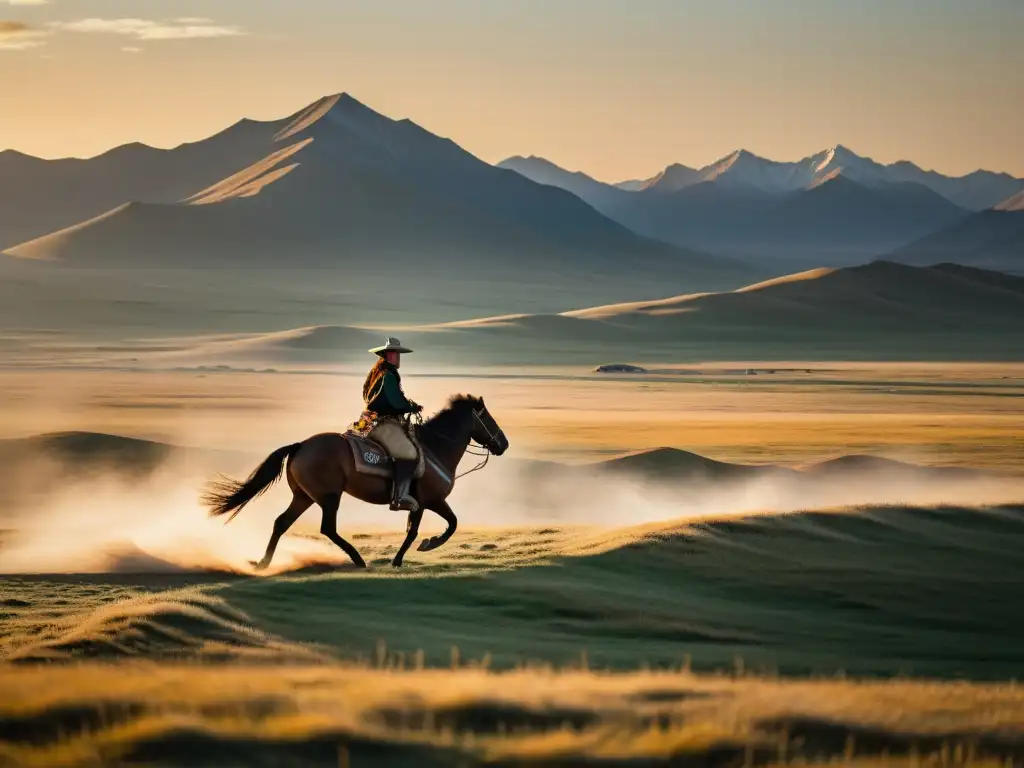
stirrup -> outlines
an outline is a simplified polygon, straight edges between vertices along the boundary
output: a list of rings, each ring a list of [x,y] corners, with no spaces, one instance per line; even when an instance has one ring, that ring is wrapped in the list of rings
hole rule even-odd
[[[419,505],[410,492],[416,465],[406,461],[394,461],[394,468],[395,476],[393,480],[392,497],[389,507],[392,511],[402,510],[414,512],[419,510]]]
[[[407,495],[400,499],[397,503],[393,501],[390,506],[391,511],[403,511],[414,512],[419,511],[420,507],[417,501],[411,495]]]
[[[393,496],[389,504],[389,508],[393,511],[405,510],[411,512],[418,511],[419,505],[415,498],[410,494],[408,487],[403,488],[401,495],[397,499]]]

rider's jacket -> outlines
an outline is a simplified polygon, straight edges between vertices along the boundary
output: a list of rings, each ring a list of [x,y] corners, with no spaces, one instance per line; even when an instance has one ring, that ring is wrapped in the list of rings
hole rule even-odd
[[[355,427],[359,432],[368,433],[381,418],[396,417],[415,412],[418,406],[406,397],[401,386],[401,378],[397,368],[386,360],[380,359],[369,372],[363,387],[364,411]]]

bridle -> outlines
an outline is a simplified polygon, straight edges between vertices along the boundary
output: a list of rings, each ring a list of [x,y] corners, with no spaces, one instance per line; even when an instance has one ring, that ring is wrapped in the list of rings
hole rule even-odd
[[[492,453],[491,448],[476,441],[471,436],[465,452],[475,456],[482,456],[483,460],[471,469],[457,475],[453,478],[453,482],[462,477],[477,471],[485,467]],[[497,444],[498,433],[501,432],[500,427],[497,434],[492,432],[482,418],[480,409],[473,408],[472,413],[475,421],[487,435],[489,444],[493,445]],[[459,441],[447,435],[436,433],[438,437],[456,445]],[[419,425],[423,426],[423,417],[418,413],[414,417]],[[482,453],[470,450],[471,446],[483,449]]]

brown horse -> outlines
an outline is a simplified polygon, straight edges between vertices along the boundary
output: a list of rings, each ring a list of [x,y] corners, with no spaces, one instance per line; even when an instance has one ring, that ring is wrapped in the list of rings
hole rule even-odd
[[[337,533],[337,515],[342,493],[347,493],[365,502],[376,505],[389,504],[391,496],[390,461],[378,446],[352,435],[334,432],[314,435],[304,441],[276,449],[244,482],[227,479],[213,483],[203,498],[213,517],[234,511],[228,521],[277,481],[287,459],[286,478],[293,495],[289,507],[277,518],[264,557],[254,567],[260,571],[269,566],[281,537],[314,502],[322,509],[321,533],[344,551],[358,568],[366,568],[365,563],[357,550]],[[391,565],[399,568],[407,551],[418,533],[424,510],[429,509],[447,521],[447,529],[440,535],[423,540],[417,550],[428,551],[444,545],[456,531],[457,518],[446,500],[453,489],[458,466],[473,440],[492,454],[500,457],[508,448],[510,443],[485,406],[483,399],[468,395],[459,395],[451,398],[445,408],[415,428],[418,440],[424,451],[423,475],[414,482],[412,492],[421,509],[408,513],[407,534]]]

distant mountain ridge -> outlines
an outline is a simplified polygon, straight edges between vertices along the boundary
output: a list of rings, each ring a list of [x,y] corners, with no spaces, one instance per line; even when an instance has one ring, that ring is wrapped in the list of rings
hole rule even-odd
[[[964,218],[949,226],[894,251],[886,257],[892,260],[913,265],[924,265],[947,261],[975,267],[1024,275],[1024,189],[990,209]]]
[[[596,185],[621,191],[653,191],[669,193],[707,182],[755,189],[771,193],[783,193],[811,189],[840,175],[869,187],[910,183],[922,184],[959,207],[974,211],[987,209],[1024,190],[1024,180],[1002,172],[980,170],[958,177],[947,176],[934,171],[927,171],[908,161],[883,164],[858,154],[843,145],[837,145],[795,161],[778,161],[765,158],[743,149],[737,150],[699,169],[676,163],[668,165],[663,171],[650,179],[619,184],[606,184],[584,174],[565,170],[548,160],[534,156],[513,156],[497,164],[532,177],[544,173],[547,179],[544,183],[562,186],[568,184],[568,178],[586,179]]]
[[[870,161],[862,161],[843,148],[836,148],[798,163],[773,163],[741,150],[701,170],[676,165],[631,191],[597,181],[581,173],[569,173],[541,158],[512,158],[500,164],[536,181],[569,190],[609,217],[639,233],[683,246],[755,262],[778,274],[803,265],[846,266],[864,262],[915,241],[971,215],[971,211],[958,206],[925,184],[913,181],[881,182]]]
[[[545,284],[553,286],[554,306],[586,307],[611,301],[637,301],[661,293],[726,293],[771,275],[788,274],[809,267],[845,267],[877,260],[925,266],[948,261],[1012,272],[1024,267],[1024,180],[983,170],[953,179],[904,161],[883,165],[839,145],[792,162],[771,161],[740,149],[700,169],[674,163],[652,178],[608,184],[535,157],[510,159],[493,166],[409,120],[386,117],[344,93],[323,97],[279,121],[242,120],[207,139],[164,150],[131,143],[91,159],[44,161],[11,151],[0,153],[0,252],[27,260],[88,268],[101,267],[343,270],[346,285],[380,285],[392,278],[414,286],[427,305],[473,291],[475,309],[524,312],[514,297],[533,298]],[[351,322],[320,317],[317,325]],[[548,311],[532,302],[525,311]]]
[[[170,203],[181,201],[196,191],[257,160],[276,131],[273,123],[243,119],[208,138],[166,150],[138,143],[122,145],[90,159],[43,160],[11,150],[0,153],[0,251],[103,214],[127,202]]]
[[[161,190],[155,178],[149,193],[154,202],[126,201],[92,218],[6,249],[8,255],[88,266],[198,267],[211,264],[230,265],[345,268],[354,280],[379,280],[389,274],[405,273],[428,277],[424,291],[456,276],[488,281],[575,280],[594,275],[650,284],[661,278],[692,285],[730,285],[749,279],[750,269],[738,263],[646,238],[594,210],[576,196],[481,161],[449,139],[437,136],[407,119],[394,120],[372,110],[346,93],[326,97],[281,120],[238,127],[254,137],[237,150],[231,144],[231,130],[214,138],[227,145],[235,167],[218,171],[177,169],[171,184]],[[211,151],[201,141],[187,149],[189,153]],[[190,156],[174,154],[186,166]]]
[[[1022,191],[1001,202],[1001,203],[994,207],[995,210],[1017,212],[1024,211],[1024,189]]]
[[[982,169],[956,178],[925,170],[907,160],[885,165],[838,145],[792,162],[773,161],[741,149],[699,169],[673,163],[650,179],[608,185],[580,172],[569,172],[542,158],[515,156],[498,163],[537,181],[571,191],[607,216],[644,235],[683,246],[750,261],[783,272],[791,268],[816,265],[849,266],[892,254],[892,259],[921,265],[953,260],[999,269],[1024,269],[1024,255],[1012,220],[993,215],[990,210],[1024,211],[1024,179]]]
[[[1007,201],[1007,206],[977,213],[894,251],[886,256],[891,260],[913,265],[926,265],[946,261],[976,267],[1024,275],[1024,210],[1013,206],[1021,204]]]

